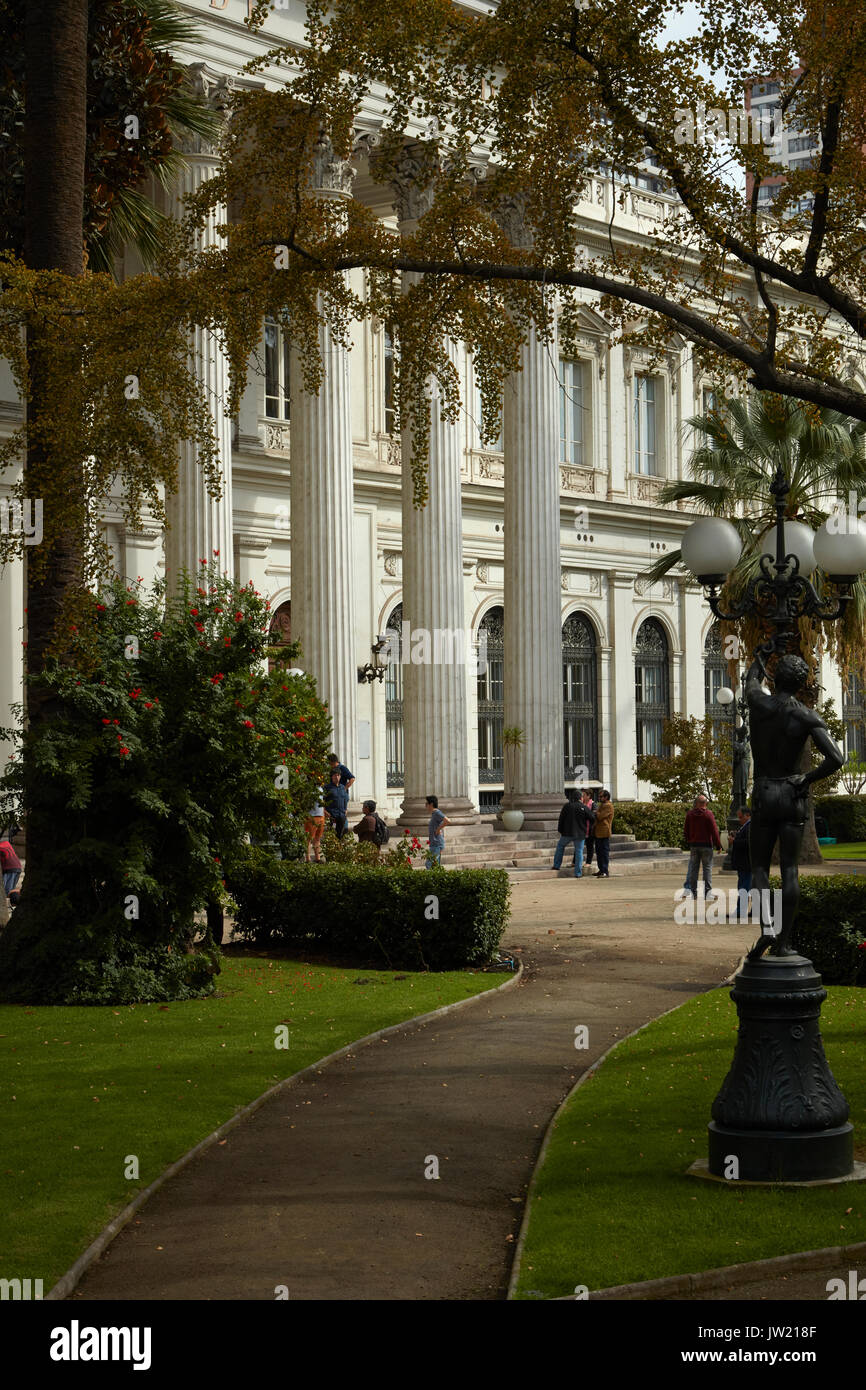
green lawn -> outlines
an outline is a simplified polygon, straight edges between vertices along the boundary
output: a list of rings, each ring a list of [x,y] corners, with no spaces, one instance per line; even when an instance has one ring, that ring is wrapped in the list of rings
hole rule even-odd
[[[594,1075],[578,1089],[558,1120],[536,1187],[516,1298],[565,1297],[580,1284],[592,1289],[709,1269],[799,1251],[866,1240],[866,1186],[860,1183],[809,1189],[738,1188],[685,1176],[695,1158],[706,1158],[709,1109],[732,1060],[737,1014],[725,988],[690,1001],[619,1045]],[[849,1101],[859,1158],[866,1158],[866,989],[832,987],[822,1012],[822,1033],[831,1069]]]
[[[866,859],[866,842],[855,842],[832,845],[821,845],[822,858],[829,860],[845,859],[850,860],[861,860]]]
[[[216,997],[171,1004],[110,1007],[0,1007],[0,1185],[0,1277],[42,1278],[45,1293],[107,1223],[140,1190],[148,1186],[164,1168],[273,1084],[366,1034],[503,983],[502,975],[461,972],[426,974],[313,966],[290,961],[245,957],[224,960]],[[288,1027],[288,1050],[276,1048],[277,1027]],[[131,1155],[138,1159],[139,1180],[125,1178]]]

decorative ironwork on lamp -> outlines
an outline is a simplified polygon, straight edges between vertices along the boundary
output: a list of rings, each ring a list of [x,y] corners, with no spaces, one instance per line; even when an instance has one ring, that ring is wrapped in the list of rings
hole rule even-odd
[[[380,653],[389,646],[389,638],[378,635],[376,640],[371,647],[373,661],[367,663],[362,667],[358,667],[358,677],[359,683],[372,683],[377,679],[380,683],[384,680],[388,667],[380,661]]]

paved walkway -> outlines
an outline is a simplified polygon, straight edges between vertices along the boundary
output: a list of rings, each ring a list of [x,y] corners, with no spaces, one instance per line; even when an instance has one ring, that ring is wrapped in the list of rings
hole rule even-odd
[[[641,876],[528,883],[513,888],[513,919],[504,945],[521,955],[527,970],[522,984],[403,1034],[368,1045],[266,1104],[160,1190],[85,1277],[71,1299],[274,1300],[276,1286],[285,1285],[291,1300],[494,1300],[504,1298],[525,1195],[548,1119],[580,1074],[618,1039],[698,992],[715,987],[728,976],[756,935],[750,926],[677,926],[672,919],[673,895],[681,876],[656,872]],[[575,1051],[573,1034],[580,1023],[589,1027],[589,1051]],[[424,1178],[434,1156],[438,1160],[439,1180]],[[717,875],[717,886],[734,886],[735,875]]]

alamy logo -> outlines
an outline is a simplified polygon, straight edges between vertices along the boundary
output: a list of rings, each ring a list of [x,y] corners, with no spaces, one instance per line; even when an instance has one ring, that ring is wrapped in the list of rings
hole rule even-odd
[[[674,113],[675,120],[674,139],[676,144],[703,144],[708,140],[729,140],[733,145],[761,144],[771,146],[783,134],[783,114],[781,108],[771,109],[764,104],[751,108],[707,108],[704,100],[699,100],[694,111],[688,108],[677,108]]]
[[[43,1279],[32,1280],[16,1278],[10,1279],[0,1278],[0,1301],[10,1300],[15,1301],[43,1300]]]
[[[53,1361],[121,1361],[132,1362],[134,1370],[148,1370],[151,1365],[151,1327],[108,1327],[80,1326],[78,1320],[72,1320],[69,1327],[58,1326],[52,1329],[49,1353]]]
[[[403,620],[399,634],[393,630],[388,631],[385,652],[386,664],[420,665],[465,664],[472,675],[483,675],[487,669],[487,633],[482,628],[475,642],[471,632],[461,628],[450,629],[436,628],[430,630],[419,627],[413,629],[408,621]]]
[[[43,504],[42,499],[23,498],[23,503],[16,499],[0,498],[0,533],[7,534],[11,531],[23,531],[24,545],[35,545],[41,543],[43,536]]]
[[[762,931],[770,936],[778,934],[782,911],[782,890],[738,890],[731,888],[727,894],[720,892],[711,897],[697,898],[684,889],[678,890],[674,897],[674,922],[679,925],[699,923],[713,925],[740,920],[745,921],[751,907],[754,921],[763,923]]]

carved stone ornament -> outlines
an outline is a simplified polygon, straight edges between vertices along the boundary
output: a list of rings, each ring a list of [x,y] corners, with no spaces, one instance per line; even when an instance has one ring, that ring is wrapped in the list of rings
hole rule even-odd
[[[290,431],[289,426],[266,424],[266,449],[282,452],[288,452],[290,447]]]
[[[396,577],[398,573],[398,565],[399,555],[395,552],[385,551],[383,559],[385,573],[391,577]]]
[[[560,491],[579,492],[594,492],[594,476],[592,471],[568,466],[560,466]]]
[[[639,501],[655,501],[663,485],[663,480],[658,478],[640,477],[635,479],[633,485],[635,498]]]
[[[502,200],[495,209],[495,220],[515,248],[528,251],[533,249],[534,235],[526,220],[527,204],[526,195],[516,194]]]
[[[478,581],[483,584],[487,584],[489,581],[489,566],[487,562],[479,561],[476,566],[476,576]]]
[[[204,61],[187,65],[184,81],[193,95],[208,106],[210,110],[221,114],[228,120],[233,93],[238,89],[233,76],[219,73],[212,69]],[[216,156],[218,140],[210,141],[195,133],[189,131],[178,144],[183,153]]]
[[[563,570],[561,574],[561,587],[563,591],[568,592],[570,588],[570,576],[568,571]]]
[[[430,210],[435,196],[436,176],[439,170],[440,162],[438,147],[430,141],[414,141],[404,146],[394,166],[389,172],[398,218],[401,223],[418,221]]]
[[[351,196],[353,181],[357,171],[348,160],[336,154],[328,132],[321,129],[314,150],[311,182],[314,189],[318,192],[338,194],[344,197]]]
[[[479,456],[478,466],[480,477],[500,481],[504,478],[504,461],[500,456],[483,454]]]

